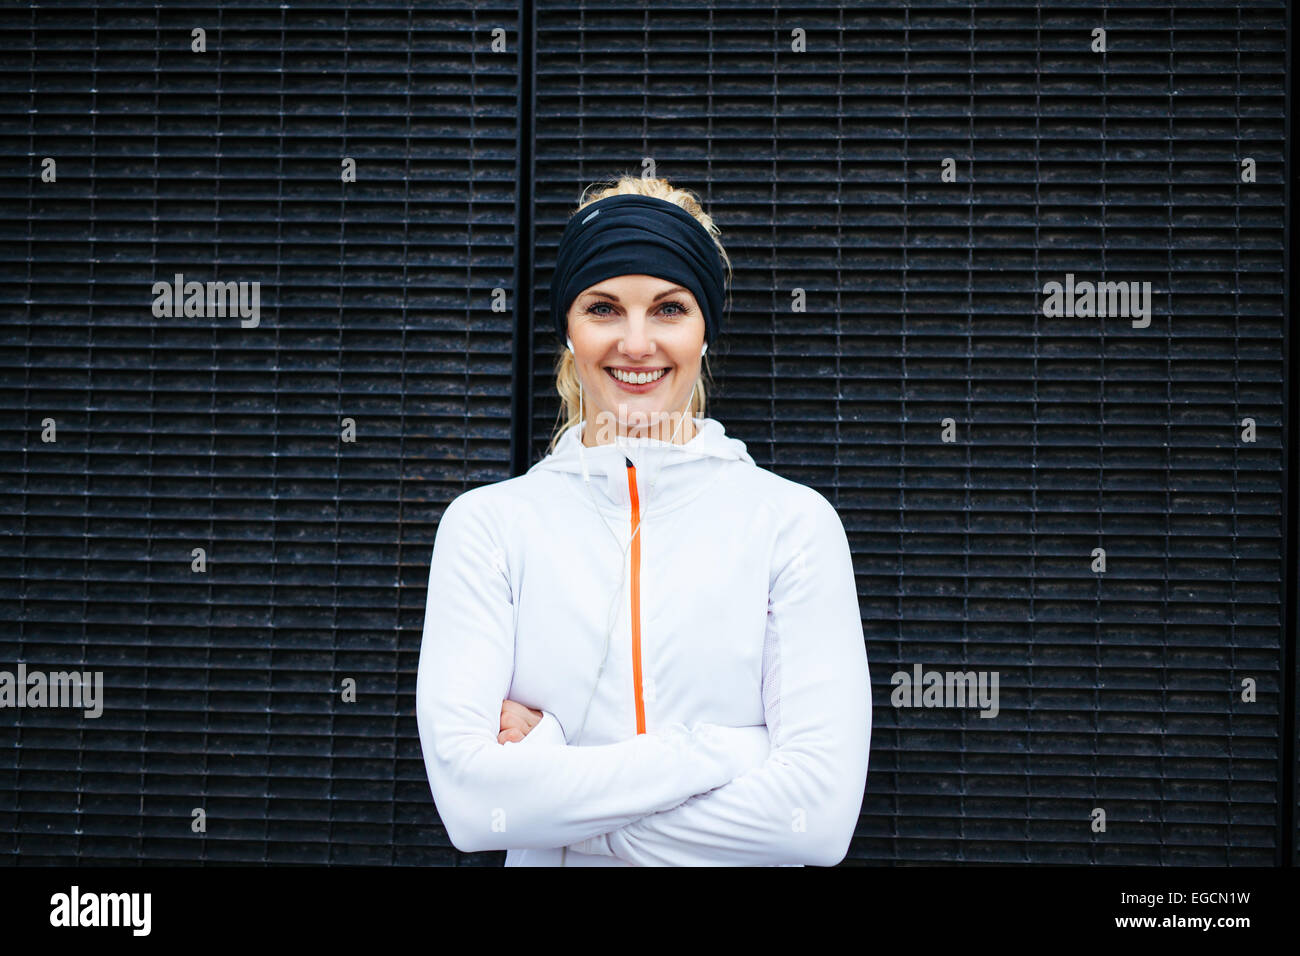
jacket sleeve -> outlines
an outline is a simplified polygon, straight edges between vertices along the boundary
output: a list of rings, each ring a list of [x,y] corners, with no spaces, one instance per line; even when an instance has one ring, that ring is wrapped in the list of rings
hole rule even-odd
[[[772,746],[766,762],[718,788],[571,847],[578,852],[615,856],[636,865],[835,865],[845,857],[858,820],[866,783],[871,730],[871,689],[851,554],[839,515],[821,495],[813,517],[794,529],[795,548],[775,577],[769,597],[762,694]]]
[[[511,685],[514,662],[514,610],[504,558],[481,508],[461,495],[444,510],[433,548],[416,690],[417,721],[427,775],[438,812],[453,845],[465,852],[521,848],[555,848],[603,833],[724,783],[765,758],[769,739],[764,726],[738,728],[702,723],[690,729],[680,723],[660,732],[601,746],[568,746],[556,715],[543,709],[543,720],[521,742],[498,743],[501,707]],[[539,710],[539,701],[520,701]]]

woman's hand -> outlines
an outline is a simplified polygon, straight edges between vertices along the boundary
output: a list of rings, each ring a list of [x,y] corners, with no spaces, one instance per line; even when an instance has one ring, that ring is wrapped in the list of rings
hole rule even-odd
[[[501,744],[521,741],[540,721],[543,715],[541,711],[531,709],[517,702],[507,699],[503,701],[498,742]]]

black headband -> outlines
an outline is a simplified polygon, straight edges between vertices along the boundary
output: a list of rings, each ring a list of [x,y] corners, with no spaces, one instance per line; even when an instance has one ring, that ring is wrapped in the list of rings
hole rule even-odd
[[[598,200],[579,210],[569,220],[560,239],[550,290],[551,310],[555,331],[562,342],[567,338],[567,312],[574,299],[586,289],[608,278],[641,273],[679,283],[692,292],[703,310],[706,328],[705,341],[710,344],[720,331],[725,281],[722,260],[714,241],[702,224],[677,204],[658,198],[634,194],[618,194]]]

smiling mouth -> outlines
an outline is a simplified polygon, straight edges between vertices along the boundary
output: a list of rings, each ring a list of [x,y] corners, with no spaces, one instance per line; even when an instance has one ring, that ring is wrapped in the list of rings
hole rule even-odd
[[[657,382],[666,375],[669,369],[663,368],[647,372],[629,372],[611,367],[606,367],[604,371],[621,384],[632,385],[648,385]]]

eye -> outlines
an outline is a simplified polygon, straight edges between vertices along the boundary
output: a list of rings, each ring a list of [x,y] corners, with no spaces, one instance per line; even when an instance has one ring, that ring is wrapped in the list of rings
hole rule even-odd
[[[611,304],[598,299],[582,309],[585,314],[600,316],[608,316],[614,314],[615,310]],[[685,304],[676,300],[670,300],[660,305],[660,310],[668,310],[663,314],[667,317],[677,317],[689,314],[690,308]]]

